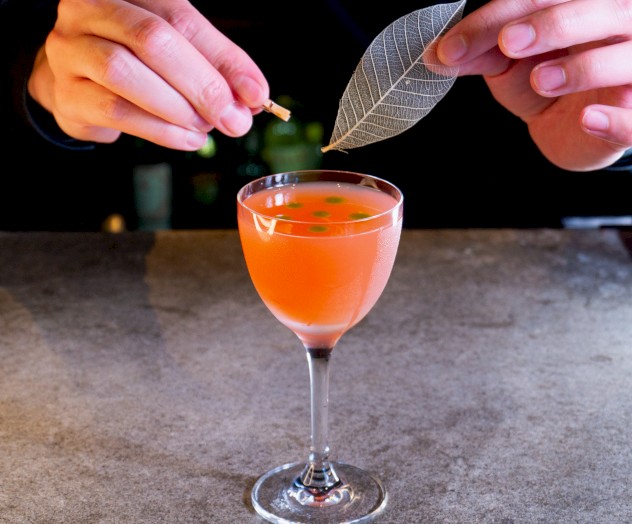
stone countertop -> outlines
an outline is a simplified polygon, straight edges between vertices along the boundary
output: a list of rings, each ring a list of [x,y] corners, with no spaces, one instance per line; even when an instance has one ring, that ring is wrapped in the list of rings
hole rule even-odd
[[[256,479],[274,466],[306,459],[309,443],[309,396],[307,364],[300,341],[270,314],[254,291],[244,264],[236,230],[141,233],[0,233],[0,523],[179,523],[262,523],[250,504],[250,490]],[[374,310],[340,340],[332,358],[330,412],[331,458],[373,470],[387,486],[390,502],[377,523],[630,523],[632,516],[632,259],[616,230],[404,230],[392,278]]]

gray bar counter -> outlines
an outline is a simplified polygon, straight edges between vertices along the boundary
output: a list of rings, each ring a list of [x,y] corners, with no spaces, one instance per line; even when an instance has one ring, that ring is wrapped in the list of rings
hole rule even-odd
[[[180,524],[261,522],[248,499],[255,480],[271,467],[306,459],[309,445],[309,395],[307,362],[300,341],[271,315],[256,294],[245,267],[236,230],[105,233],[0,233],[0,523],[63,523]],[[605,230],[405,230],[391,280],[377,305],[364,320],[342,338],[332,357],[330,409],[331,458],[373,470],[385,483],[390,502],[377,523],[630,523],[632,517],[632,260],[621,232]]]

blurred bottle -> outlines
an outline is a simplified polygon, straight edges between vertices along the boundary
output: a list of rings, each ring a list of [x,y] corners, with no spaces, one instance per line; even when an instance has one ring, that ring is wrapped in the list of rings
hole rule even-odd
[[[132,181],[136,219],[136,228],[140,230],[153,230],[170,229],[171,225],[173,201],[173,176],[170,152],[166,149],[141,139],[136,139],[134,143],[135,147],[132,171]]]

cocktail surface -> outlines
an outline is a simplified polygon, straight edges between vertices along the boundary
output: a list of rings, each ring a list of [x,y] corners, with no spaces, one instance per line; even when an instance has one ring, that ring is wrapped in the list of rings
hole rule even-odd
[[[397,203],[393,197],[372,187],[346,183],[318,181],[301,183],[266,189],[250,196],[245,203],[249,209],[261,215],[262,227],[266,223],[265,218],[278,219],[273,224],[276,232],[284,232],[290,234],[304,234],[310,236],[323,236],[332,235],[351,234],[364,230],[375,229],[375,223],[366,223],[366,219],[373,218],[388,212]],[[386,216],[384,223],[388,224],[390,217]]]

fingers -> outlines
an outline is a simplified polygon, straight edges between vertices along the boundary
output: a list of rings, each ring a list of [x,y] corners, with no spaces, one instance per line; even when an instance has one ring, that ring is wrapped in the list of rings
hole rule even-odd
[[[264,75],[248,54],[228,39],[211,24],[185,0],[174,0],[159,2],[152,0],[134,0],[135,3],[155,12],[164,19],[187,39],[217,70],[224,77],[239,100],[258,113],[261,107],[269,97],[269,86]]]
[[[571,93],[606,87],[613,87],[632,83],[632,68],[629,62],[629,58],[632,53],[632,41],[592,49],[568,55],[559,59],[538,64],[533,70],[531,80],[533,89],[543,96],[553,97]]]
[[[253,118],[269,95],[268,85],[261,71],[245,52],[228,39],[185,0],[166,0],[149,2],[146,9],[123,0],[103,0],[96,2],[60,0],[57,23],[47,42],[47,54],[56,82],[56,117],[62,112],[65,125],[83,134],[104,136],[101,127],[122,130],[170,147],[191,150],[194,144],[203,145],[208,131],[214,128],[229,136],[242,136],[252,127]],[[85,89],[88,84],[79,80],[88,80],[100,87],[91,89],[93,98],[82,96],[78,86]],[[64,108],[59,100],[65,97]]]
[[[504,54],[513,58],[521,58],[538,55],[557,49],[568,49],[566,55],[557,60],[541,63],[534,69],[531,80],[533,89],[542,96],[555,96],[592,89],[622,85],[632,83],[632,69],[629,65],[629,58],[632,51],[632,13],[615,9],[615,3],[600,0],[599,9],[593,0],[574,0],[538,12],[525,19],[513,23],[503,28],[499,39],[500,47]]]
[[[441,61],[449,65],[458,65],[462,67],[467,67],[470,74],[494,75],[500,73],[503,67],[507,68],[511,62],[510,57],[502,57],[497,53],[499,32],[506,24],[526,16],[549,5],[553,5],[565,1],[561,0],[520,1],[514,0],[493,0],[468,15],[447,32],[438,44],[438,55]],[[477,61],[478,67],[468,62]]]
[[[542,64],[543,69],[534,76],[534,90],[545,96],[554,96],[574,90],[613,85],[621,81],[622,69],[629,60],[620,58],[630,50],[627,46],[614,49],[611,45],[629,41],[632,37],[632,9],[621,9],[621,2],[614,0],[537,0],[518,2],[514,0],[493,0],[486,5],[470,14],[448,32],[439,44],[438,53],[440,60],[451,65],[459,65],[461,74],[482,74],[488,76],[500,74],[510,67],[512,60],[535,56],[554,51],[568,50],[565,57],[558,61],[556,65],[569,64],[566,70],[543,68],[555,64]],[[604,74],[603,60],[613,64],[613,75]],[[599,46],[601,51],[586,53],[582,51]],[[568,87],[560,90],[564,83]]]
[[[438,45],[438,59],[449,65],[459,67],[459,74],[482,74],[492,94],[501,105],[526,122],[531,136],[540,151],[554,164],[569,170],[592,170],[611,164],[628,148],[632,147],[632,61],[632,9],[629,1],[615,0],[490,0],[487,4],[466,16],[448,32]]]
[[[58,124],[67,134],[81,140],[105,143],[115,142],[121,132],[142,138],[166,147],[194,151],[203,146],[207,138],[207,133],[187,129],[164,120],[132,103],[98,84],[87,80],[78,80],[71,84],[58,104],[62,109],[56,113]],[[98,104],[84,103],[89,100],[98,101]]]
[[[240,100],[235,100],[231,87],[222,75],[199,50],[194,47],[184,36],[162,18],[147,11],[133,7],[114,10],[108,18],[101,23],[99,36],[125,46],[148,67],[159,75],[174,89],[183,95],[207,122],[229,136],[241,136],[249,130],[252,124],[252,111]],[[228,55],[228,58],[239,54],[240,50],[207,22],[204,34]],[[192,18],[191,23],[196,27],[193,32],[197,32],[202,21]],[[141,69],[138,74],[143,75]]]
[[[202,119],[184,96],[173,88],[159,75],[136,58],[127,48],[103,39],[90,36],[83,36],[67,41],[64,37],[53,34],[48,40],[46,46],[51,66],[62,72],[70,79],[82,80],[89,79],[113,93],[161,119],[179,126],[206,133],[210,129],[210,125]],[[73,60],[69,62],[60,61],[59,56],[63,56],[64,49],[73,49]],[[65,103],[70,106],[77,105],[74,98],[66,97]],[[115,118],[117,112],[112,110],[110,117]],[[81,86],[86,86],[87,82],[82,82]],[[64,91],[60,91],[58,98],[62,95]]]
[[[620,36],[627,39],[632,32],[632,11],[621,9],[621,3],[616,0],[570,0],[538,11],[525,18],[515,20],[501,29],[499,40],[499,44],[503,52],[511,58],[521,58],[590,42],[596,42],[608,39],[614,36]]]
[[[589,134],[612,143],[618,151],[624,151],[632,146],[632,108],[620,108],[604,105],[593,105],[584,109],[581,115],[581,121],[583,129]]]

